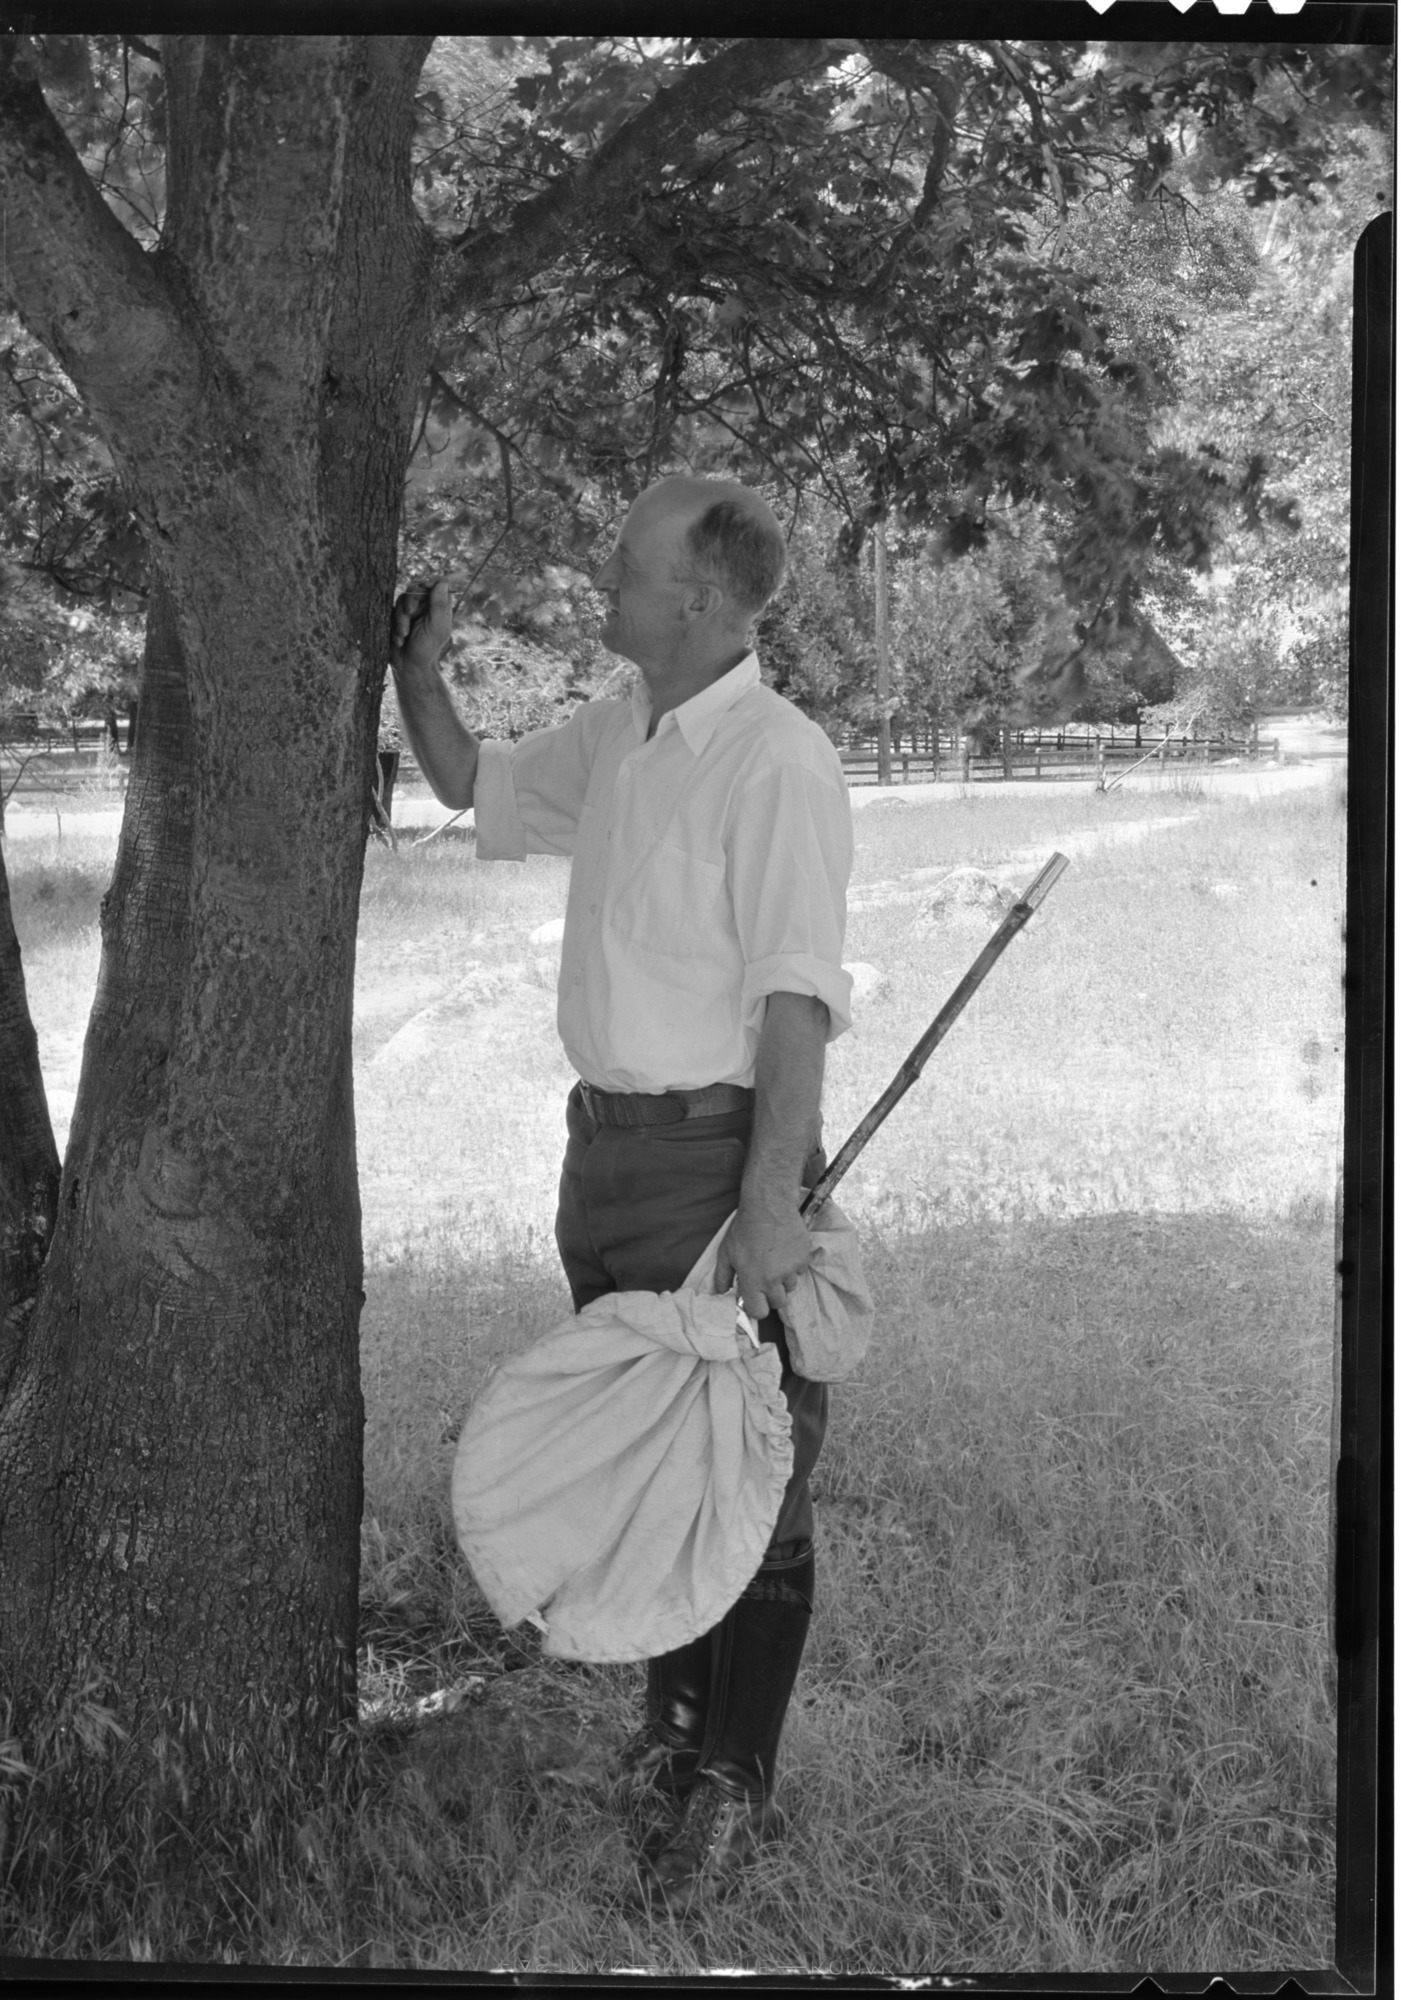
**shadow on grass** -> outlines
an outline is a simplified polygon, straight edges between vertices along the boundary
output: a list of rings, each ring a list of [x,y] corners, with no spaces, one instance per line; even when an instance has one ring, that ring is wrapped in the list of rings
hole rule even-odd
[[[457,1424],[494,1364],[562,1316],[563,1286],[544,1256],[462,1262],[408,1256],[370,1278],[364,1328],[367,1428],[361,1728],[352,1784],[303,1795],[232,1759],[223,1806],[200,1839],[190,1886],[171,1877],[159,1814],[129,1851],[84,1854],[82,1869],[24,1847],[25,1792],[48,1779],[0,1763],[1,1821],[9,1820],[3,1950],[27,1957],[596,1975],[627,1966],[678,1977],[720,1968],[886,1975],[1297,1971],[1329,1964],[1333,1887],[1333,1695],[1326,1611],[1333,1240],[1324,1227],[1255,1229],[1229,1217],[1124,1216],[868,1239],[880,1327],[859,1377],[839,1387],[817,1485],[819,1601],[779,1763],[789,1830],[731,1899],[684,1921],[644,1918],[632,1903],[636,1852],[661,1827],[610,1787],[611,1761],[639,1712],[642,1669],[551,1662],[530,1630],[501,1633],[452,1543],[446,1487]]]
[[[380,1648],[371,1666],[407,1691],[458,1680],[458,1709],[380,1746],[380,1778],[343,1842],[343,1886],[321,1904],[334,1926],[281,1932],[277,1953],[291,1961],[584,1972],[631,1964],[673,1974],[718,1967],[882,1972],[1269,1969],[1326,1965],[1331,1950],[1333,1726],[1325,1593],[1333,1323],[1331,1229],[1248,1226],[1229,1217],[1124,1216],[1014,1228],[965,1226],[868,1244],[881,1324],[861,1375],[835,1390],[833,1423],[818,1475],[818,1610],[785,1741],[782,1787],[793,1828],[741,1894],[699,1922],[653,1925],[627,1908],[638,1828],[606,1793],[607,1759],[636,1719],[641,1669],[562,1666],[500,1635],[452,1546],[445,1496],[456,1423],[494,1364],[561,1317],[562,1286],[547,1262],[457,1269],[403,1264],[372,1279],[365,1317],[368,1426],[365,1609]]]

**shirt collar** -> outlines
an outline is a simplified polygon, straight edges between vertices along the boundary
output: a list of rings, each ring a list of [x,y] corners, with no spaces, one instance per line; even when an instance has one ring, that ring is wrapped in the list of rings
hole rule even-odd
[[[743,695],[761,682],[757,655],[751,651],[734,667],[669,713],[693,754],[698,757],[703,753],[721,718]],[[633,696],[633,710],[640,738],[645,738],[651,711],[651,702],[644,682],[639,678]],[[668,719],[664,716],[660,728]]]

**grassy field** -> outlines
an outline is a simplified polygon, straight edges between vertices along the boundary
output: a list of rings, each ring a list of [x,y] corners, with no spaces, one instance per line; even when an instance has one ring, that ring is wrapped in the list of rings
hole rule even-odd
[[[641,1670],[546,1663],[528,1631],[500,1634],[454,1549],[446,1504],[454,1432],[493,1364],[568,1310],[550,1233],[568,1073],[552,1031],[557,944],[530,935],[563,913],[566,872],[556,861],[479,865],[463,838],[368,855],[357,996],[357,1103],[367,1245],[364,1611],[365,1785],[354,1801],[317,1800],[236,1923],[129,1911],[102,1949],[275,1964],[568,1971],[1141,1972],[1324,1966],[1332,1954],[1333,1711],[1326,1603],[1333,1342],[1333,1237],[1341,1074],[1342,809],[1334,781],[1280,798],[1227,797],[1189,783],[1096,797],[1078,788],[863,804],[847,957],[877,969],[850,1032],[829,1051],[828,1146],[873,1098],[987,936],[990,920],[936,922],[925,907],[943,869],[972,864],[1019,888],[1055,847],[1073,864],[842,1189],[860,1224],[880,1319],[862,1374],[840,1390],[818,1475],[818,1611],[785,1742],[783,1792],[792,1830],[745,1891],[701,1923],[644,1922],[626,1907],[636,1829],[609,1800],[606,1757],[634,1724]],[[111,852],[68,837],[7,845],[19,926],[55,1111],[65,1118],[96,961],[95,914]],[[442,1712],[411,1727],[409,1704],[446,1688]],[[97,1950],[95,1923],[62,1948]]]

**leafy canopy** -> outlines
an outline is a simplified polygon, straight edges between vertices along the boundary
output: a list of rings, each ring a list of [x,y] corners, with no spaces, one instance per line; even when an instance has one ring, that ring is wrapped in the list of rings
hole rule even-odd
[[[660,471],[683,464],[760,482],[793,523],[822,503],[850,556],[881,518],[926,535],[941,558],[974,554],[1033,509],[1073,648],[1109,643],[1149,596],[1205,573],[1242,520],[1287,531],[1295,505],[1268,447],[1245,452],[1201,390],[1191,327],[1249,307],[1261,271],[1249,211],[1332,201],[1347,133],[1382,119],[1390,98],[1387,51],[1294,44],[860,39],[761,44],[710,37],[500,36],[440,39],[422,79],[414,181],[423,219],[455,247],[409,489],[405,566],[448,568],[470,580],[465,606],[484,623],[514,622],[583,663],[578,579],[598,563],[619,508]],[[12,325],[5,339],[2,546],[56,601],[138,609],[144,586],[143,552],[104,453],[54,365]],[[104,196],[142,243],[158,245],[164,218],[164,135],[160,48],[133,36],[40,36],[48,92]],[[566,233],[551,232],[552,204],[583,179],[600,191]],[[769,79],[747,90],[722,88],[762,48]]]

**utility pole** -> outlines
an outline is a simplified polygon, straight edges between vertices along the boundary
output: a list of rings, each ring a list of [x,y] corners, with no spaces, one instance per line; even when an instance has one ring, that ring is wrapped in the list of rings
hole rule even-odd
[[[876,695],[878,711],[877,752],[877,779],[880,787],[891,784],[891,738],[888,705],[890,679],[889,664],[889,615],[885,527],[882,519],[876,523],[873,548],[875,591],[876,671]]]

